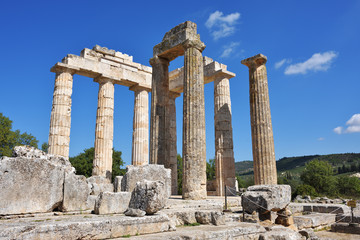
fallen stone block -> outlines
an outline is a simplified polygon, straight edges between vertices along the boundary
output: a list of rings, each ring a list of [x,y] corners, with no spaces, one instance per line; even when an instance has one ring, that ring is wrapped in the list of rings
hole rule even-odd
[[[260,212],[273,211],[278,211],[286,208],[289,204],[291,200],[291,187],[288,185],[255,185],[248,187],[246,192],[242,196],[242,206],[246,212],[251,213],[254,211]]]
[[[331,204],[311,203],[291,203],[289,204],[289,208],[293,213],[312,212],[326,213],[337,214],[350,214],[351,210],[350,207],[347,206],[343,204]]]
[[[329,225],[336,222],[336,214],[327,214],[315,213],[313,214],[303,215],[299,216],[295,216],[294,219],[295,225],[299,228],[297,229],[312,228],[316,228],[316,227]]]
[[[201,224],[207,224],[220,225],[224,225],[225,223],[225,216],[222,212],[212,211],[196,211],[195,214],[196,221]]]
[[[88,198],[90,194],[90,193],[86,179],[86,177],[81,175],[76,175],[72,172],[73,173],[65,173],[64,190],[64,197],[63,202],[61,207],[62,211],[79,211],[86,210],[90,209],[93,210],[93,207],[87,205]]]
[[[110,180],[103,176],[94,176],[87,178],[88,185],[90,189],[90,195],[98,195],[102,192],[114,192],[114,186],[110,181]]]
[[[146,212],[139,209],[128,208],[124,213],[126,216],[137,217],[142,217],[146,215]]]
[[[131,199],[129,204],[129,208],[140,209],[144,211],[149,215],[153,214],[164,208],[166,204],[167,200],[167,194],[164,182],[160,181],[152,181],[144,180],[135,184],[137,185],[132,192]]]
[[[349,223],[336,223],[331,225],[331,231],[334,232],[342,233],[355,234],[359,234],[360,236],[360,225],[358,224],[350,224],[349,226]]]
[[[171,195],[171,169],[166,169],[163,165],[147,164],[149,165],[137,166],[129,165],[126,169],[126,173],[123,177],[121,190],[127,192],[132,192],[135,187],[137,182],[144,180],[155,181],[160,181],[164,182],[167,195],[166,195],[168,199]]]
[[[0,161],[0,215],[45,212],[49,212],[60,206],[63,200],[63,188],[66,166],[58,164],[45,158],[30,158],[18,157],[14,158],[2,157]]]
[[[259,239],[260,240],[303,240],[302,235],[297,232],[283,226],[281,226],[277,225],[270,228],[266,233],[260,234]]]
[[[96,201],[94,210],[95,214],[108,214],[123,213],[127,210],[131,196],[131,193],[125,192],[120,192],[116,193],[112,192],[101,192]]]

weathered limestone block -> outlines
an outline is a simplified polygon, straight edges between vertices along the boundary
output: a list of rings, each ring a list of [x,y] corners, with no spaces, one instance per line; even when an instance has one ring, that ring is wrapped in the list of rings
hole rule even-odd
[[[90,195],[98,195],[102,192],[114,192],[114,186],[110,181],[109,179],[103,176],[94,176],[87,178],[88,186],[90,190]]]
[[[246,192],[242,196],[242,206],[246,212],[251,213],[254,211],[261,212],[259,213],[270,211],[278,211],[286,208],[289,204],[291,200],[291,189],[290,185],[256,185],[248,187]]]
[[[257,55],[241,61],[242,64],[246,65],[249,69],[250,101],[251,128],[252,136],[253,159],[254,163],[254,180],[256,185],[273,184],[277,184],[277,176],[275,154],[273,136],[269,99],[267,73],[265,64],[268,58],[261,54]]]
[[[351,208],[343,204],[329,204],[309,203],[290,203],[289,206],[290,210],[294,213],[309,212],[330,213],[337,214],[350,214],[351,212]]]
[[[139,209],[128,208],[124,213],[126,216],[137,217],[142,217],[146,215],[146,212]]]
[[[297,226],[299,229],[308,228],[315,228],[320,226],[329,225],[336,222],[336,214],[326,214],[318,213],[314,213],[312,214],[297,216],[294,217],[294,221]]]
[[[129,204],[129,208],[140,209],[146,212],[146,214],[151,215],[157,212],[165,207],[167,199],[167,195],[165,186],[164,182],[160,181],[152,181],[144,180],[137,183],[136,186],[131,195],[131,199]]]
[[[279,225],[271,227],[270,231],[267,231],[267,232],[260,235],[259,240],[303,240],[302,235],[297,232],[283,226],[280,226]]]
[[[92,208],[87,208],[90,207],[87,203],[90,192],[87,181],[86,182],[86,177],[82,175],[75,175],[75,173],[65,173],[64,190],[64,197],[63,202],[61,207],[62,211],[77,211],[81,210],[94,209]]]
[[[135,187],[137,182],[144,180],[155,181],[161,181],[165,183],[165,187],[167,196],[167,199],[171,194],[171,170],[167,169],[162,165],[148,164],[150,165],[136,166],[129,165],[126,169],[126,173],[123,177],[122,184],[122,191],[128,192],[132,192]]]
[[[123,213],[127,210],[131,196],[131,192],[101,192],[96,201],[94,210],[95,214],[108,214]]]
[[[292,214],[290,210],[286,208],[286,209],[281,210],[277,212],[278,216],[275,221],[276,224],[280,224],[284,226],[289,226],[294,224],[294,220]]]
[[[207,224],[220,225],[224,225],[225,223],[225,216],[222,212],[214,211],[196,211],[195,214],[196,221],[201,224]]]
[[[114,190],[115,192],[119,192],[123,191],[121,189],[121,184],[123,177],[124,176],[116,176],[114,180]]]
[[[31,158],[18,157],[13,158],[4,157],[0,159],[0,215],[45,212],[49,212],[60,206],[63,200],[63,192],[64,176],[66,169],[63,165],[57,164],[47,159]]]

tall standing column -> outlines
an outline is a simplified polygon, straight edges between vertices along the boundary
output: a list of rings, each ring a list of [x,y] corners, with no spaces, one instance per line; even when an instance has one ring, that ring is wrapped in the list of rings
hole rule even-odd
[[[133,129],[132,146],[132,165],[138,166],[139,165],[145,165],[149,163],[149,127],[148,94],[148,90],[138,87],[129,89],[134,91],[135,98],[134,103]]]
[[[166,162],[165,163],[165,167],[171,169],[171,191],[173,195],[177,195],[178,194],[178,190],[177,161],[177,143],[176,122],[176,107],[175,102],[176,98],[180,96],[180,94],[172,92],[170,92],[170,94],[167,114],[169,118],[169,129],[168,131],[169,135],[168,148],[169,156]]]
[[[216,78],[214,82],[214,107],[215,143],[215,155],[216,157],[215,162],[217,190],[217,196],[224,196],[225,190],[225,185],[232,188],[235,188],[235,165],[233,147],[232,118],[231,108],[230,91],[229,78],[221,76]],[[235,189],[232,191],[228,191],[228,195],[235,191]]]
[[[206,46],[200,41],[193,41],[187,40],[184,46],[185,51],[184,58],[184,91],[183,114],[183,180],[182,195],[184,199],[191,199],[195,200],[200,199],[205,199],[207,195],[206,188],[206,150],[205,127],[205,115],[204,92],[204,83],[203,62],[202,51]]]
[[[111,180],[112,174],[113,133],[113,125],[114,103],[114,85],[111,80],[101,78],[93,80],[99,83],[98,101],[98,105],[96,119],[95,142],[95,151],[93,163],[93,169],[92,176],[103,176]]]
[[[265,64],[267,60],[266,56],[259,54],[258,55],[241,61],[241,63],[249,67],[250,98],[250,106],[251,124],[254,170],[254,180],[256,185],[269,184],[277,184],[277,179],[276,164],[274,146],[269,97],[267,75]]]
[[[152,87],[151,110],[151,115],[150,138],[150,164],[165,164],[166,159],[168,155],[167,150],[167,142],[168,138],[166,129],[168,129],[169,122],[166,114],[166,110],[168,106],[169,100],[169,74],[168,72],[169,60],[157,56],[150,59],[150,63],[153,67],[152,72]]]
[[[69,156],[70,131],[71,125],[71,106],[72,100],[71,100],[73,80],[72,72],[66,72],[62,72],[56,73],[55,83],[53,97],[53,102],[51,114],[50,126],[48,144],[49,144],[48,151],[49,154],[60,155],[68,158]]]

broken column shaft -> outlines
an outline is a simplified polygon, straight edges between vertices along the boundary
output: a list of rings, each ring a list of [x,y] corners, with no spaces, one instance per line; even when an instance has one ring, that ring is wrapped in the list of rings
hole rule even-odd
[[[269,97],[267,75],[265,64],[268,59],[263,55],[258,53],[258,55],[241,61],[242,64],[248,66],[249,70],[250,100],[251,129],[252,135],[253,163],[254,161],[254,181],[256,185],[271,184],[277,184],[277,179],[276,164],[274,146]]]

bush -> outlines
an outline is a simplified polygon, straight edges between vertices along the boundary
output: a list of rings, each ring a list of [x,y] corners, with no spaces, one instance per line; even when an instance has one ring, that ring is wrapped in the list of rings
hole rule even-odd
[[[360,179],[359,179],[356,177],[342,176],[337,178],[337,187],[340,194],[347,197],[360,197]]]
[[[303,197],[308,195],[314,197],[318,196],[318,195],[314,187],[306,184],[302,184],[300,185],[296,188],[295,194],[294,192],[293,196],[295,196],[299,195],[303,196]]]

